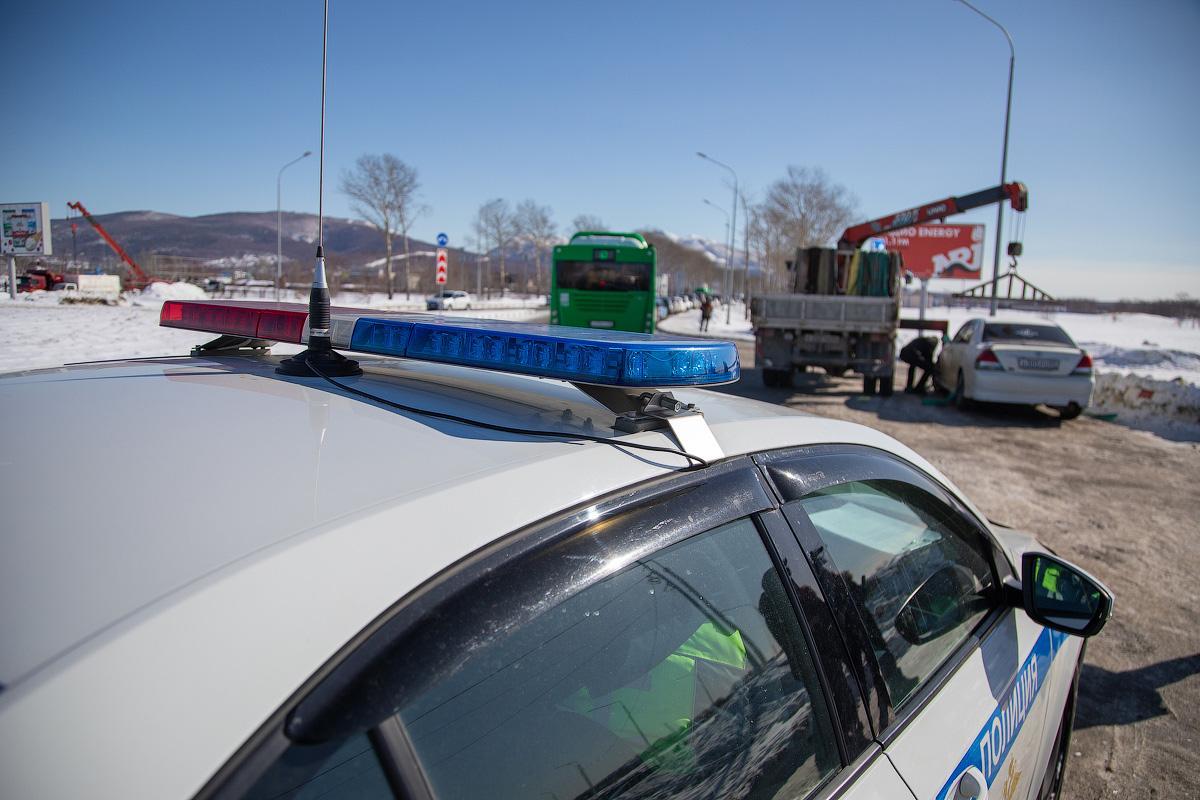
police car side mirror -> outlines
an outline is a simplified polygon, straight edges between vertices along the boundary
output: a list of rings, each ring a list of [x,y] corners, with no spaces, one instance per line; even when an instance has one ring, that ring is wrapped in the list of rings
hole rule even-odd
[[[1022,557],[1021,581],[1022,587],[1022,604],[1027,614],[1039,624],[1068,634],[1089,637],[1099,632],[1108,620],[1112,609],[1113,595],[1100,582],[1079,568],[1052,555],[1038,552],[1025,552]]]
[[[979,587],[972,573],[960,565],[951,563],[944,565],[927,577],[915,591],[903,602],[893,622],[897,631],[909,644],[920,645],[932,640],[956,628],[979,607],[988,602],[978,591]]]

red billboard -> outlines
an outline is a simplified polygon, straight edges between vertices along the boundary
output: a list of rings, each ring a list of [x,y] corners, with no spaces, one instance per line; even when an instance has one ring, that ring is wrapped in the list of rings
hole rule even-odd
[[[979,279],[981,275],[985,226],[980,224],[924,224],[891,231],[882,237],[886,243],[886,249],[902,251],[904,268],[919,279],[938,278],[969,279]]]

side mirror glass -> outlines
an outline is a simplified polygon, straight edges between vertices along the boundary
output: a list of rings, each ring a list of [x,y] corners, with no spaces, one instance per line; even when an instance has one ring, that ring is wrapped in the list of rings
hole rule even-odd
[[[1022,577],[1023,605],[1028,615],[1039,624],[1066,633],[1086,637],[1096,634],[1103,628],[1111,612],[1113,597],[1103,584],[1077,567],[1047,553],[1027,552],[1022,556]]]

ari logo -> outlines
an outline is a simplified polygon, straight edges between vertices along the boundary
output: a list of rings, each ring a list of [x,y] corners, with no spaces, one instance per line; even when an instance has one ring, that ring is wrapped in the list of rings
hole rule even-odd
[[[1015,756],[1009,763],[1006,779],[1002,790],[1005,800],[1013,800],[1018,788],[1022,774],[1017,768]]]

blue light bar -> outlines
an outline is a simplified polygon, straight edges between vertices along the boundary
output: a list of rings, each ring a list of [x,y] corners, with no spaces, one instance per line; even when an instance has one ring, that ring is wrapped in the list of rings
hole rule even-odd
[[[738,380],[741,371],[736,345],[726,341],[487,320],[428,318],[412,315],[389,317],[360,316],[356,319],[347,349],[367,353],[470,366],[599,385],[639,388],[724,384]]]

